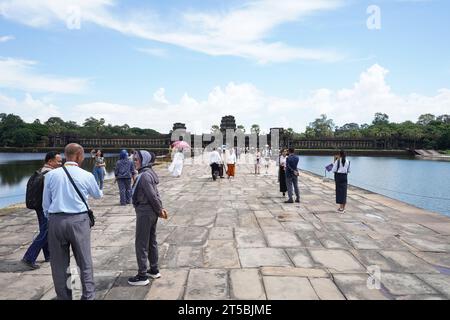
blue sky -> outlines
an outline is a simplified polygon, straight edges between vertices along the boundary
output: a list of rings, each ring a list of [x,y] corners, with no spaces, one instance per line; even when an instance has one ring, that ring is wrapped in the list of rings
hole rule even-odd
[[[450,113],[450,9],[450,3],[445,0],[386,0],[382,1],[328,0],[306,1],[299,0],[221,1],[143,1],[95,0],[64,1],[36,0],[0,0],[0,112],[13,112],[30,121],[36,118],[45,120],[52,115],[81,122],[88,116],[104,117],[110,123],[154,128],[167,133],[173,122],[186,122],[192,131],[205,131],[225,114],[235,114],[238,122],[247,126],[257,122],[265,129],[275,126],[292,127],[298,132],[322,113],[327,113],[339,126],[349,122],[370,122],[375,111],[387,112],[393,121],[414,120],[422,113]],[[371,30],[366,25],[369,15],[366,8],[375,4],[380,10],[381,29]],[[67,27],[79,18],[80,28]]]

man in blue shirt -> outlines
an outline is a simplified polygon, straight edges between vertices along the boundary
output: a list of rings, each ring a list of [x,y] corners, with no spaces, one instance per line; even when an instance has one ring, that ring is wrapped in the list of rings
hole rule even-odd
[[[293,194],[292,189],[294,189],[296,197],[295,203],[300,203],[300,198],[298,184],[298,174],[299,172],[298,167],[299,161],[299,157],[295,155],[295,151],[292,147],[289,150],[289,155],[286,160],[286,182],[288,194],[288,200],[284,203],[294,203],[293,198]]]
[[[48,219],[44,214],[41,201],[39,208],[35,209],[38,219],[40,232],[36,237],[26,252],[22,260],[23,263],[32,269],[38,269],[41,267],[36,264],[36,260],[41,250],[43,251],[45,262],[50,262],[50,255],[48,247],[48,242],[47,238],[48,232]],[[40,169],[40,173],[44,175],[53,170],[61,166],[62,162],[62,158],[59,152],[51,151],[46,154],[45,161],[45,165]],[[41,191],[39,192],[43,193],[43,182]],[[44,178],[45,181],[45,175]]]
[[[53,281],[58,300],[72,300],[72,291],[69,286],[70,246],[72,248],[76,262],[80,270],[80,276],[82,284],[82,300],[91,300],[95,299],[95,287],[93,273],[93,266],[91,254],[90,227],[90,221],[86,206],[75,190],[63,168],[58,168],[46,174],[44,182],[43,205],[44,214],[49,217],[48,228],[48,240],[51,257],[51,265]],[[66,162],[64,166],[71,176],[86,201],[90,195],[97,199],[103,196],[94,177],[91,173],[80,168],[84,158],[84,150],[79,144],[68,144],[65,149]]]

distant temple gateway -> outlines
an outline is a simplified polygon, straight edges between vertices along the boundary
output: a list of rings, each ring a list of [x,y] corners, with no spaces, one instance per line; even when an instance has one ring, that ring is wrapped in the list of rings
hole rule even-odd
[[[279,133],[279,147],[292,147],[298,149],[319,149],[330,150],[341,149],[384,150],[415,149],[419,147],[418,142],[413,140],[401,139],[365,138],[326,138],[304,139],[294,139],[282,128],[271,128],[270,132],[277,129]],[[166,149],[171,145],[172,132],[179,130],[183,131],[188,135],[190,134],[184,123],[174,123],[171,133],[165,134],[158,134],[153,136],[143,137],[79,137],[75,135],[69,134],[60,135],[60,134],[49,135],[49,138],[47,147],[63,147],[69,143],[78,143],[87,149],[94,148],[114,149],[131,148]],[[221,118],[220,130],[224,136],[224,145],[225,143],[225,134],[228,129],[236,130],[236,125],[235,116],[228,115]],[[260,135],[257,141],[259,147],[261,147],[260,143],[267,144],[272,147],[271,133],[264,135]],[[215,138],[208,134],[202,134],[204,148]],[[249,148],[250,144],[251,134],[245,134],[245,146]],[[190,140],[193,146],[194,141],[193,133]],[[237,142],[235,137],[235,146]]]

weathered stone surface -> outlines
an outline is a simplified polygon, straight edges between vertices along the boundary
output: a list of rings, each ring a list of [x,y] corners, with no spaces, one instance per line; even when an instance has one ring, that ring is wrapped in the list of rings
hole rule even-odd
[[[181,268],[192,267],[190,268],[202,267],[204,263],[203,256],[203,248],[196,246],[193,247],[189,246],[181,246],[171,245],[164,256],[160,257],[160,263],[161,267],[173,269],[174,268]]]
[[[371,289],[367,286],[368,276],[367,274],[334,274],[334,281],[340,290],[345,296],[349,300],[384,300],[389,299],[379,290],[375,289]]]
[[[422,251],[443,252],[450,252],[450,243],[448,242],[448,238],[432,237],[422,237],[414,235],[415,236],[405,236],[401,239],[418,250]]]
[[[132,287],[127,282],[128,277],[135,276],[137,267],[134,245],[135,215],[133,206],[118,206],[118,189],[107,180],[104,200],[89,200],[97,217],[96,226],[91,230],[92,252],[98,299],[262,299],[266,298],[323,299],[347,299],[448,299],[450,287],[448,276],[450,269],[450,221],[448,217],[425,211],[379,195],[350,187],[346,215],[337,215],[334,200],[334,182],[301,172],[300,184],[302,199],[300,204],[286,204],[278,191],[276,166],[272,166],[267,175],[254,175],[252,165],[238,163],[236,179],[212,182],[208,167],[200,164],[192,165],[187,162],[182,178],[173,179],[163,167],[155,167],[161,182],[158,187],[165,207],[169,210],[169,220],[159,219],[157,227],[159,262],[162,278],[152,281],[146,287]],[[38,229],[35,212],[19,209],[11,214],[2,215],[0,221],[0,299],[55,299],[49,264],[43,262],[42,253],[38,259],[40,270],[29,271],[20,261]],[[380,290],[370,288],[371,280],[367,272],[380,267],[382,283]],[[79,298],[81,290],[74,290],[74,298]],[[71,264],[76,265],[72,255]]]
[[[11,281],[6,287],[2,287],[2,290],[0,290],[0,300],[34,300],[39,299],[53,286],[52,275],[43,275],[21,274],[15,281]]]
[[[437,292],[431,287],[421,280],[414,276],[410,274],[386,273],[381,274],[381,281],[391,294],[396,295],[407,295],[414,294],[418,295],[423,294],[436,294]]]
[[[261,273],[265,276],[291,276],[295,277],[324,278],[330,277],[329,273],[323,269],[305,268],[283,267],[261,267]]]
[[[291,259],[294,263],[296,267],[307,268],[312,268],[314,267],[318,264],[314,262],[309,253],[308,250],[304,249],[287,249],[286,251]]]
[[[241,249],[238,249],[238,252],[242,267],[245,268],[257,267],[266,266],[291,266],[289,259],[285,253],[282,249],[268,248],[245,248]]]
[[[214,269],[192,269],[189,274],[187,286],[185,295],[184,299],[189,300],[206,300],[227,299],[229,294],[228,291],[228,276],[226,270]]]
[[[341,250],[323,250],[311,249],[310,251],[311,255],[315,261],[319,263],[325,267],[338,272],[347,272],[351,271],[354,272],[358,272],[365,271],[365,269],[349,252]]]
[[[207,228],[201,227],[177,227],[168,238],[167,242],[171,244],[184,245],[182,246],[193,245],[200,245],[204,244],[207,238],[208,232]]]
[[[378,245],[374,240],[369,237],[364,235],[350,234],[346,234],[345,237],[350,244],[356,249],[370,249],[372,250],[381,248]]]
[[[263,229],[264,234],[267,240],[269,247],[280,248],[291,248],[300,247],[301,243],[294,233],[285,231],[281,231],[277,228],[270,227]]]
[[[450,298],[450,278],[448,275],[444,274],[418,274],[417,276],[422,280],[439,292]]]
[[[135,287],[129,285],[127,281],[129,277],[132,277],[136,275],[136,272],[128,271],[121,274],[115,281],[112,287],[106,295],[104,299],[111,300],[143,300],[147,294],[150,286]]]
[[[314,232],[307,232],[299,231],[298,233],[297,231],[297,236],[300,238],[302,243],[304,247],[309,248],[323,248],[323,246],[320,241],[318,237],[316,236]]]
[[[414,252],[415,255],[433,265],[440,267],[450,268],[450,253],[429,252]]]
[[[190,272],[186,269],[164,269],[160,270],[162,277],[153,281],[150,290],[144,299],[148,300],[177,300],[182,299],[185,289],[187,280],[188,272]]]
[[[233,228],[229,227],[214,227],[210,229],[209,234],[209,239],[212,240],[232,240],[234,239],[233,234]]]
[[[336,286],[332,280],[324,278],[311,278],[310,281],[316,293],[321,300],[345,300],[345,298]]]
[[[374,250],[351,250],[352,254],[366,267],[375,266],[379,267],[382,272],[391,271],[401,271],[402,267],[395,263],[390,259],[383,257],[378,251]]]
[[[319,299],[313,288],[311,284],[307,278],[293,277],[281,277],[265,276],[263,277],[265,288],[266,288],[267,298],[270,300],[317,300]]]
[[[260,229],[252,228],[235,228],[235,236],[238,248],[252,248],[267,247],[266,242],[263,234]]]
[[[204,266],[212,268],[240,268],[239,260],[236,248],[233,241],[227,240],[209,240],[207,245],[205,249],[204,262]]]
[[[400,266],[403,271],[408,272],[415,273],[413,272],[422,273],[439,273],[436,269],[424,261],[413,254],[409,252],[403,251],[398,252],[396,251],[381,251],[380,253],[385,257],[393,261]]]
[[[261,278],[257,269],[241,269],[237,270],[230,270],[230,276],[232,292],[232,299],[249,300],[265,300],[266,297],[262,283],[262,278]]]
[[[323,245],[325,248],[332,249],[350,249],[351,247],[350,245],[342,235],[338,233],[322,232],[316,232],[316,234],[320,241]]]

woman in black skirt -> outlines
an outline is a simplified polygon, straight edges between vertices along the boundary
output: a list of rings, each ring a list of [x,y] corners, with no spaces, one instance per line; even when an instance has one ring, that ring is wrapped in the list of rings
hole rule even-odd
[[[279,166],[278,179],[280,186],[280,192],[282,192],[284,198],[286,191],[287,193],[286,174],[286,168],[287,150],[283,149],[279,157]]]
[[[334,162],[332,171],[334,172],[334,175],[336,187],[336,203],[340,205],[338,212],[345,213],[345,208],[347,200],[348,174],[350,171],[350,161],[346,158],[346,154],[344,150],[341,150],[339,154],[339,158]]]

